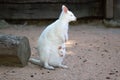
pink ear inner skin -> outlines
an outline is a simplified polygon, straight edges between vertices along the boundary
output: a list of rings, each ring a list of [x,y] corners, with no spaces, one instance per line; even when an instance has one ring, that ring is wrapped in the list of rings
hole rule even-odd
[[[68,10],[68,9],[65,5],[63,8],[63,9],[66,14]]]

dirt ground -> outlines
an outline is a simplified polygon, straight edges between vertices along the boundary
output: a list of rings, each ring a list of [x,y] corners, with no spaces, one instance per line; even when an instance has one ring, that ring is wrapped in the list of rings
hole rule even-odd
[[[4,66],[0,66],[0,80],[120,80],[120,29],[118,28],[105,28],[104,25],[101,24],[101,22],[93,22],[89,23],[83,23],[75,25],[70,25],[69,32],[69,41],[66,43],[67,47],[67,54],[65,58],[64,63],[65,64],[70,68],[67,69],[57,68],[54,70],[47,70],[39,66],[29,63],[28,64],[28,65],[22,68],[18,67],[12,67]],[[31,25],[9,25],[12,27],[8,27],[0,29],[0,33],[11,34],[21,36],[27,36],[29,39],[31,47],[32,54],[32,58],[33,57],[37,58],[38,57],[35,47],[36,49],[37,40],[40,34],[43,30],[46,27],[43,25],[39,26]]]

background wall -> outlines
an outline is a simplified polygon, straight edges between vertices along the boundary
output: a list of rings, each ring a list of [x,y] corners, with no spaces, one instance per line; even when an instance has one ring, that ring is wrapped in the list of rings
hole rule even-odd
[[[119,20],[120,18],[120,0],[114,0],[114,7],[113,5],[114,9],[114,18],[115,20]]]
[[[57,18],[59,15],[61,11],[61,7],[64,3],[78,18],[87,17],[103,17],[104,15],[103,9],[104,9],[102,5],[103,1],[103,0],[0,0],[0,19],[44,19]]]

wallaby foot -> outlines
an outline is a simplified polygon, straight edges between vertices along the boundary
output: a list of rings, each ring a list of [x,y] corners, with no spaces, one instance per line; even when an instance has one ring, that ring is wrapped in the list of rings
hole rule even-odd
[[[45,63],[44,66],[46,69],[52,70],[56,69],[54,67],[49,65],[48,63]]]
[[[66,69],[68,68],[68,66],[60,64],[59,67]]]

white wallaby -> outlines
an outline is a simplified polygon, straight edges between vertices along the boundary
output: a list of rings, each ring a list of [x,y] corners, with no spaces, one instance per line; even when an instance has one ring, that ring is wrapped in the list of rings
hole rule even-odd
[[[76,19],[76,18],[72,12],[68,10],[68,8],[67,7],[63,5],[62,7],[62,11],[58,19],[54,22],[48,26],[47,27],[42,33],[39,38],[38,41],[38,48],[39,56],[39,60],[31,58],[30,57],[30,62],[38,65],[42,65],[44,68],[49,69],[54,69],[54,67],[57,67],[68,68],[67,66],[62,64],[63,60],[65,56],[65,42],[68,41],[68,30],[69,22],[77,20]]]

